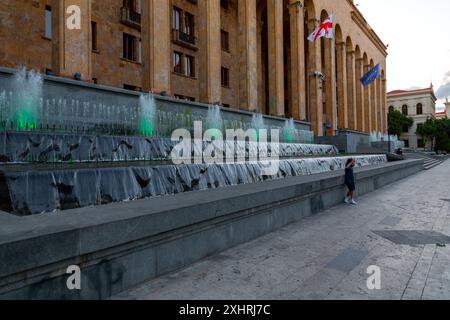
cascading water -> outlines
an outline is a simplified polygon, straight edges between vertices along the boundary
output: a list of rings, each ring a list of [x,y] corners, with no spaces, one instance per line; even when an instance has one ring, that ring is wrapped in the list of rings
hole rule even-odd
[[[150,137],[154,136],[156,128],[155,124],[156,120],[156,104],[153,95],[149,94],[142,94],[139,100],[139,104],[140,116],[139,125],[141,135],[145,136]]]

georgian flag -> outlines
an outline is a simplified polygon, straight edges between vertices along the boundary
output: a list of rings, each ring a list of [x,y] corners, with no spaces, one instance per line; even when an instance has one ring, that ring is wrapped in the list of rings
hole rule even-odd
[[[329,39],[333,39],[334,38],[333,19],[333,15],[331,15],[325,20],[324,20],[320,26],[316,28],[314,32],[310,35],[309,34],[308,40],[312,42],[315,42],[318,38],[325,37]]]

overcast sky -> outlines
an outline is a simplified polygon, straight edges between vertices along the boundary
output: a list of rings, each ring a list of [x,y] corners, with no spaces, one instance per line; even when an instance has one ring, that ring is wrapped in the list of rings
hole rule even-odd
[[[388,90],[419,88],[429,87],[431,80],[439,100],[437,106],[443,106],[443,102],[446,96],[450,97],[450,0],[356,0],[354,1],[369,23],[385,44],[389,44],[388,53],[389,53],[387,70]]]

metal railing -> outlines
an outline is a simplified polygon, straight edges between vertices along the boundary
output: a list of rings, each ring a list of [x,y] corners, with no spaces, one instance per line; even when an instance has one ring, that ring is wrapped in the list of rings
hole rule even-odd
[[[128,7],[122,7],[121,10],[121,22],[132,27],[139,28],[140,30],[141,24],[141,14]]]

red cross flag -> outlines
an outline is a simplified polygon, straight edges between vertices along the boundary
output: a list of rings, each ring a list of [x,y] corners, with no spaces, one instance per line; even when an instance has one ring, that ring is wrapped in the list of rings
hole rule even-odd
[[[333,39],[334,37],[333,24],[333,15],[330,15],[327,19],[323,21],[321,25],[315,29],[315,31],[308,37],[308,41],[315,42],[318,38],[325,37],[329,39]]]

